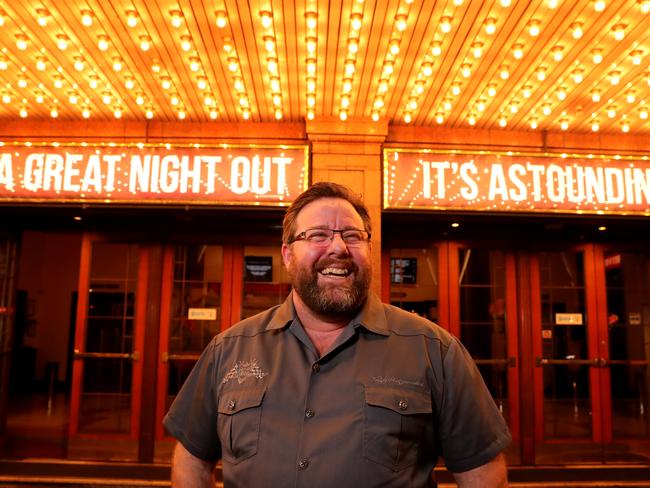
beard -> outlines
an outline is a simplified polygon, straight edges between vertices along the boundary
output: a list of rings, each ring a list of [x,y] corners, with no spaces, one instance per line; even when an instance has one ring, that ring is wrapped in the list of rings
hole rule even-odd
[[[311,267],[301,266],[293,260],[288,270],[292,283],[292,287],[309,309],[316,314],[329,319],[351,319],[362,307],[367,297],[370,286],[371,274],[370,265],[362,269],[351,259],[341,259],[325,258],[314,263]],[[353,280],[351,284],[334,284],[330,283],[319,285],[318,280],[319,272],[333,264],[343,265],[352,272]]]

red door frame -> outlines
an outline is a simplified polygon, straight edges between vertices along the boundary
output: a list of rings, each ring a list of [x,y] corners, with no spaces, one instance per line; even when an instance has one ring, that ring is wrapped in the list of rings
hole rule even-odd
[[[90,438],[123,438],[127,437],[133,440],[137,440],[140,432],[140,408],[142,401],[141,393],[142,379],[142,361],[136,356],[143,350],[148,285],[147,281],[149,260],[148,248],[140,246],[139,252],[134,319],[133,329],[134,333],[133,353],[135,357],[132,361],[131,405],[130,432],[128,436],[116,434],[79,434],[80,404],[83,378],[84,360],[76,357],[73,363],[70,413],[69,437]],[[128,242],[128,239],[117,239],[98,234],[84,233],[82,237],[76,322],[74,346],[75,352],[84,352],[87,326],[87,311],[89,300],[91,258],[92,254],[92,243],[97,242]]]

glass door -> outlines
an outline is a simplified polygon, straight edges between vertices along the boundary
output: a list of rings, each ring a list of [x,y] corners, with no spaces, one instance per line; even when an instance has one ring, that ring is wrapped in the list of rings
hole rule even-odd
[[[14,295],[14,285],[16,261],[16,240],[15,236],[0,234],[0,447],[5,445],[6,426],[10,379],[9,372],[14,341],[13,336],[13,322],[15,302]]]
[[[125,460],[137,460],[141,394],[142,370],[141,353],[143,349],[147,283],[147,253],[138,244],[105,240],[86,234],[82,242],[75,335],[68,452],[70,458]]]

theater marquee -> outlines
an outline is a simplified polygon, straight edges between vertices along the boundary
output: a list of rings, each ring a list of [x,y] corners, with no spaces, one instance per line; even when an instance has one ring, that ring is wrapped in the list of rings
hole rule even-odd
[[[153,203],[204,204],[287,205],[308,186],[308,146],[206,146],[200,145],[182,146],[133,144],[123,145],[50,144],[46,145],[5,143],[0,146],[0,202],[42,201],[100,203]]]
[[[650,215],[650,163],[646,157],[631,157],[583,155],[418,151],[394,149],[384,149],[384,209],[448,209],[474,211],[504,211],[615,214],[639,214]]]

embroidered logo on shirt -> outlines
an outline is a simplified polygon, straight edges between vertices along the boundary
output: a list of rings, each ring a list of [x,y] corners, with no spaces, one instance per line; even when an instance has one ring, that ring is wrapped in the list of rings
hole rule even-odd
[[[371,379],[375,382],[381,384],[387,384],[408,385],[421,387],[425,387],[423,382],[407,380],[399,378],[393,377],[376,376]]]
[[[269,374],[268,372],[264,372],[259,366],[256,359],[252,359],[248,361],[238,361],[224,377],[222,381],[222,385],[232,380],[236,380],[240,385],[248,378],[253,377],[251,378],[261,379]]]

